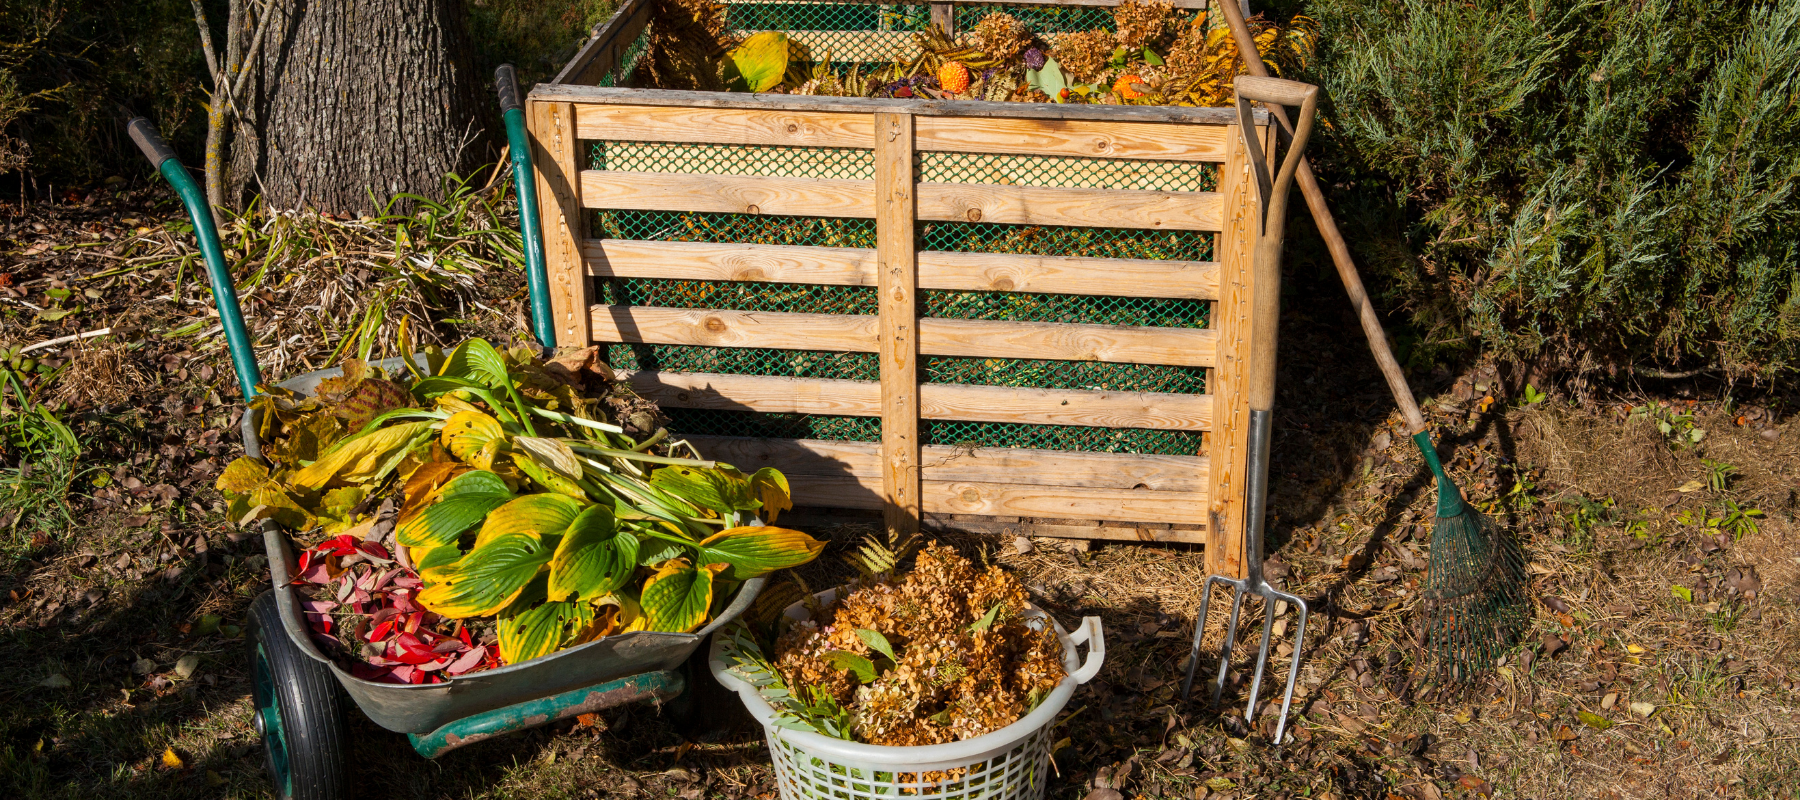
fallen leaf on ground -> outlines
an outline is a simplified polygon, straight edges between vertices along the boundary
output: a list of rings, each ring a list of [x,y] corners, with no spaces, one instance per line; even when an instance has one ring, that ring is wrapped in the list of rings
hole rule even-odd
[[[1579,711],[1577,715],[1581,722],[1589,727],[1598,730],[1605,730],[1613,726],[1613,722],[1607,718],[1585,711]]]
[[[1631,711],[1642,717],[1649,717],[1656,712],[1656,706],[1647,702],[1632,702],[1629,707]]]
[[[1577,738],[1577,734],[1567,725],[1557,725],[1552,734],[1552,739],[1556,741],[1569,741]]]
[[[1705,484],[1698,480],[1691,480],[1674,489],[1678,493],[1690,493],[1705,488]]]
[[[136,674],[145,675],[155,671],[156,667],[155,663],[149,659],[145,658],[140,658],[133,663],[132,669]]]
[[[42,680],[38,685],[45,688],[67,688],[72,686],[72,682],[67,677],[60,673],[56,673],[49,676]]]
[[[190,654],[182,657],[177,662],[174,670],[177,677],[184,680],[189,678],[194,674],[198,667],[199,663],[199,656]]]
[[[160,763],[165,767],[171,769],[182,769],[185,765],[183,761],[175,751],[171,748],[166,748],[160,759]]]

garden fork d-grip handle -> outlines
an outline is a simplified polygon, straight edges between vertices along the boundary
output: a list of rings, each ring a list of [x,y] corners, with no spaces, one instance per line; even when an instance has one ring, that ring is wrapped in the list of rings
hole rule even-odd
[[[1311,129],[1318,95],[1317,86],[1276,78],[1241,76],[1236,80],[1235,95],[1239,124],[1258,189],[1259,213],[1252,270],[1256,287],[1252,298],[1247,399],[1251,412],[1271,410],[1274,391],[1276,346],[1279,312],[1280,259],[1287,199]],[[1251,101],[1299,106],[1299,116],[1279,171],[1271,177],[1259,137],[1255,133]]]
[[[140,117],[128,122],[128,133],[151,163],[170,184],[182,202],[192,224],[198,247],[206,266],[212,293],[220,318],[227,346],[245,401],[255,397],[261,378],[236,294],[233,280],[227,267],[210,207],[191,175],[147,119]]]

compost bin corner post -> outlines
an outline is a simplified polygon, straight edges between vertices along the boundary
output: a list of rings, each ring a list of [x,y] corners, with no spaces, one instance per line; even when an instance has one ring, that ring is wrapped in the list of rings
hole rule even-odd
[[[878,346],[880,365],[883,503],[884,523],[891,537],[899,537],[919,530],[921,512],[917,311],[916,216],[916,188],[914,170],[914,117],[910,113],[875,113],[874,140],[879,310]]]
[[[1217,366],[1209,377],[1209,390],[1214,396],[1214,428],[1208,440],[1210,504],[1206,558],[1209,573],[1241,578],[1245,575],[1244,546],[1245,475],[1248,443],[1248,397],[1251,317],[1257,290],[1253,269],[1259,200],[1249,153],[1240,126],[1231,125],[1226,159],[1219,172],[1218,189],[1223,198],[1223,226],[1217,240],[1215,258],[1219,265],[1219,295],[1213,318],[1218,337]],[[1274,149],[1268,125],[1257,125],[1249,134],[1260,138],[1263,152],[1272,156]]]
[[[591,341],[589,284],[581,247],[586,231],[586,217],[579,192],[579,146],[574,104],[533,99],[528,102],[528,126],[533,144],[533,162],[537,175],[540,221],[543,237],[556,346],[586,347]]]

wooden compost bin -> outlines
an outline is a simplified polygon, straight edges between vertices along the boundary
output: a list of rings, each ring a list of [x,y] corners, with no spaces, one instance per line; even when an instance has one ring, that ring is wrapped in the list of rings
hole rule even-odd
[[[631,89],[631,73],[646,49],[655,0],[628,0],[555,80],[530,92],[529,111],[559,346],[600,345],[612,366],[673,416],[672,428],[710,456],[749,470],[772,464],[789,475],[795,497],[807,507],[880,510],[893,528],[930,525],[1047,536],[1203,543],[1215,571],[1241,573],[1246,407],[1243,339],[1255,290],[1250,273],[1257,196],[1233,110],[852,98]],[[872,61],[904,57],[920,24],[957,24],[996,6],[747,5],[727,5],[727,26],[783,23],[793,39]],[[1088,25],[1112,3],[1008,5],[1036,24]],[[821,8],[863,17],[869,30],[806,30]],[[1264,115],[1252,134],[1273,152]]]

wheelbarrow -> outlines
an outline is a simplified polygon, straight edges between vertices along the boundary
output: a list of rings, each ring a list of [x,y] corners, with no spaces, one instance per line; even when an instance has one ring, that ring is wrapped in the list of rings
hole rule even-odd
[[[445,679],[444,683],[413,685],[379,683],[355,677],[322,652],[311,635],[292,585],[296,561],[286,530],[266,519],[260,525],[272,586],[251,603],[247,632],[252,662],[253,725],[262,741],[277,797],[310,800],[347,797],[346,717],[342,697],[347,694],[369,719],[388,730],[406,734],[413,748],[426,759],[499,735],[635,701],[671,701],[685,694],[690,677],[705,673],[692,656],[708,635],[746,611],[767,579],[749,579],[721,615],[695,634],[638,631],[610,636],[515,665]],[[138,117],[129,124],[130,135],[179,196],[193,225],[238,381],[246,401],[256,395],[262,380],[209,207],[193,178],[147,120]],[[542,345],[550,345],[550,314],[528,138],[512,68],[504,65],[496,75],[518,193],[533,331]],[[306,373],[277,384],[285,389],[308,394],[339,369]],[[257,410],[243,415],[242,438],[247,456],[261,458]],[[399,358],[375,362],[390,372],[403,366]]]

